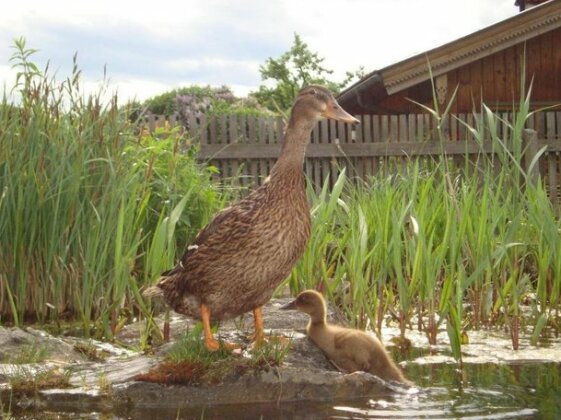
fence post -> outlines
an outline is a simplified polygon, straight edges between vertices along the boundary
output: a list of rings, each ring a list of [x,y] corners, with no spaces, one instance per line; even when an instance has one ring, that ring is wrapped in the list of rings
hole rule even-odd
[[[524,144],[524,154],[523,163],[527,176],[528,182],[535,184],[538,181],[540,172],[539,169],[539,159],[534,165],[531,169],[530,164],[538,152],[538,141],[537,132],[532,129],[524,129],[522,137]]]
[[[148,127],[150,135],[152,135],[154,132],[156,128],[156,119],[154,114],[149,114],[148,117]]]

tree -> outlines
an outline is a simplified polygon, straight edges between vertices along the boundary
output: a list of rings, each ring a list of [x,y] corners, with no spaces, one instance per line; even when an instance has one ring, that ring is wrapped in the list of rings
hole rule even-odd
[[[290,108],[299,90],[303,87],[310,84],[319,84],[327,87],[336,93],[353,78],[357,76],[361,77],[364,73],[362,66],[357,72],[347,72],[347,76],[343,82],[339,83],[333,81],[329,78],[333,71],[323,66],[324,58],[319,57],[318,53],[312,52],[299,35],[295,33],[293,47],[276,59],[270,57],[260,68],[261,77],[263,82],[273,81],[274,87],[264,84],[260,86],[258,92],[251,93],[261,104],[276,112],[285,112]]]

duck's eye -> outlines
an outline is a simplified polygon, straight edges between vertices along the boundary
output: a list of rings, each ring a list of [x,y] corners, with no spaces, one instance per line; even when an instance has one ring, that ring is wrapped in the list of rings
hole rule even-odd
[[[310,95],[316,95],[317,93],[315,89],[311,89],[309,92]]]

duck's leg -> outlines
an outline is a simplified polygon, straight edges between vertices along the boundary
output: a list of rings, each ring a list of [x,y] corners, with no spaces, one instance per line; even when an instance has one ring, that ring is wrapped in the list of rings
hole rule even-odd
[[[213,352],[219,350],[219,342],[213,337],[210,325],[210,311],[207,305],[201,303],[200,308],[201,318],[203,325],[205,346],[209,351]]]
[[[268,342],[275,346],[280,346],[284,348],[289,345],[289,340],[285,337],[281,335],[268,335],[265,338],[263,321],[262,314],[262,306],[253,310],[254,319],[255,331],[250,337],[251,342],[252,340],[251,348],[255,350],[263,346]]]
[[[260,346],[264,344],[264,331],[262,313],[262,307],[258,307],[253,310],[255,331],[252,336],[253,346]]]
[[[208,351],[213,352],[218,350],[221,344],[213,337],[210,325],[210,310],[207,305],[201,304],[200,308],[201,318],[203,325],[205,347],[206,347]],[[234,343],[230,343],[222,342],[223,346],[228,350],[236,350],[240,346]]]

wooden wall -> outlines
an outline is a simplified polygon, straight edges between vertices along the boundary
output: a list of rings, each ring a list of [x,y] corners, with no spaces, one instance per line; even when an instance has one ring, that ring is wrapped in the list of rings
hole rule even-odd
[[[495,110],[512,110],[513,103],[518,103],[520,96],[521,71],[526,55],[526,89],[533,77],[531,104],[535,108],[561,103],[561,28],[534,38],[461,67],[446,74],[448,89],[448,101],[456,86],[458,86],[457,97],[451,109],[453,113],[467,113],[473,111],[473,104],[479,107],[481,101]],[[432,89],[430,81],[427,81],[387,97],[379,103],[380,113],[405,113],[420,112],[419,107],[411,103],[407,97],[432,107]]]

